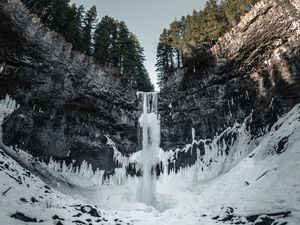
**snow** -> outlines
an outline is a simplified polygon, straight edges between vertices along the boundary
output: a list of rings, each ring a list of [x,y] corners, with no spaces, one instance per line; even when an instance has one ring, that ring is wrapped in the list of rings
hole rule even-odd
[[[224,208],[229,207],[234,208],[234,215],[239,216],[236,220],[246,221],[244,216],[292,210],[292,217],[281,219],[295,225],[300,223],[300,154],[299,150],[300,144],[300,104],[289,113],[278,121],[269,132],[254,143],[249,143],[246,129],[241,125],[236,125],[240,133],[240,141],[233,146],[237,149],[246,148],[243,152],[244,156],[240,156],[240,161],[228,160],[230,165],[229,170],[224,170],[212,179],[201,181],[192,179],[195,168],[191,169],[187,168],[183,169],[176,174],[174,172],[168,175],[164,181],[159,179],[157,185],[157,204],[155,208],[150,207],[137,202],[134,196],[135,191],[134,182],[120,187],[114,186],[107,188],[100,188],[84,195],[91,201],[100,205],[106,205],[108,209],[124,211],[134,219],[136,224],[148,225],[157,224],[192,224],[205,225],[216,224],[216,220],[211,220],[214,216],[224,214]],[[285,150],[279,154],[275,153],[279,140],[289,135]],[[232,159],[236,159],[233,153]]]
[[[91,216],[87,213],[84,213],[79,210],[80,206],[87,207],[91,207],[88,202],[71,197],[49,187],[38,177],[23,168],[15,161],[7,155],[0,148],[0,191],[1,195],[0,202],[1,207],[0,214],[0,224],[9,225],[28,224],[10,217],[16,212],[20,212],[31,218],[35,218],[39,221],[43,221],[38,224],[45,225],[54,224],[54,221],[53,216],[57,215],[58,217],[63,218],[63,224],[74,224],[73,220],[78,220],[73,216],[79,213],[83,214],[77,219],[86,222],[86,219],[91,219],[92,224],[93,223],[102,218],[108,221],[102,221],[102,224],[115,224],[114,221],[117,218],[123,221],[121,224],[132,224],[131,219],[125,216],[121,218],[116,212],[104,210],[98,211],[101,216],[101,218]],[[4,195],[1,194],[3,193],[11,187],[11,189]]]
[[[39,224],[54,224],[53,216],[57,215],[64,218],[63,224],[73,224],[74,218],[80,207],[75,205],[82,205],[86,212],[97,205],[97,211],[108,221],[102,221],[103,224],[123,224],[152,225],[156,224],[169,225],[210,225],[236,223],[254,224],[246,219],[249,215],[260,215],[285,211],[292,211],[291,216],[284,218],[278,218],[278,222],[287,222],[292,225],[300,225],[300,103],[283,117],[267,132],[263,131],[257,139],[253,139],[248,130],[247,124],[251,121],[253,115],[248,116],[242,124],[236,123],[211,140],[197,140],[193,134],[193,142],[184,148],[166,152],[158,148],[156,163],[161,161],[163,173],[156,180],[155,204],[143,203],[139,197],[141,181],[141,177],[131,177],[126,174],[126,168],[133,162],[137,169],[142,169],[144,153],[140,151],[128,157],[122,155],[107,135],[108,143],[114,152],[115,163],[120,167],[115,169],[115,175],[108,177],[104,177],[104,171],[94,170],[87,162],[83,162],[81,166],[74,168],[72,164],[67,166],[64,162],[57,162],[51,159],[49,164],[36,162],[40,171],[46,171],[54,177],[57,185],[52,185],[55,189],[45,187],[50,179],[41,179],[34,174],[30,174],[13,159],[3,152],[7,152],[30,166],[34,161],[31,155],[17,148],[6,148],[0,151],[0,194],[12,187],[5,195],[0,197],[0,203],[3,207],[0,212],[0,224],[26,224],[10,216],[17,211],[44,221]],[[188,154],[192,151],[193,146],[197,146],[197,160],[195,164],[189,167],[182,168],[178,171],[172,170],[168,172],[168,166],[177,160],[179,152]],[[17,107],[15,102],[8,97],[0,102],[0,113],[2,121]],[[80,220],[91,219],[93,224],[97,224],[97,218],[83,212]],[[233,216],[232,220],[221,222],[213,217],[226,218],[229,212]],[[204,147],[205,155],[201,154],[199,146]],[[37,198],[38,202],[32,203],[31,197]],[[235,136],[235,138],[225,141],[226,137]],[[26,198],[27,202],[22,202],[20,198]],[[116,218],[124,222],[116,222]],[[7,169],[4,164],[10,165]]]

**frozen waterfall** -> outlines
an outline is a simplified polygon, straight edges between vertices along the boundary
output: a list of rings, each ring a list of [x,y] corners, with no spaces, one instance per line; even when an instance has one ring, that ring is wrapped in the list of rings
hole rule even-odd
[[[159,159],[160,131],[160,121],[157,109],[157,93],[153,92],[147,93],[141,92],[137,92],[138,98],[141,104],[140,105],[142,109],[141,114],[139,121],[139,125],[140,129],[142,135],[140,135],[142,145],[141,156],[141,160],[142,178],[140,184],[139,191],[139,195],[140,201],[148,205],[155,205],[156,176],[156,165]]]

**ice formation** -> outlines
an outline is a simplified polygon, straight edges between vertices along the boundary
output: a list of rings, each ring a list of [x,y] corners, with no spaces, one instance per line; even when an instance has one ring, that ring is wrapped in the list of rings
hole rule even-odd
[[[61,176],[67,181],[78,186],[91,188],[110,185],[135,185],[139,184],[137,189],[139,201],[143,202],[149,205],[155,205],[155,190],[156,182],[165,183],[173,183],[179,180],[186,182],[192,182],[209,180],[227,171],[243,159],[253,148],[254,142],[252,140],[247,128],[252,116],[247,117],[242,124],[237,123],[212,139],[202,140],[196,140],[195,129],[192,127],[192,131],[193,142],[180,149],[165,151],[159,148],[160,142],[160,122],[157,107],[157,93],[145,93],[139,92],[138,97],[142,103],[141,106],[141,115],[139,120],[140,128],[142,132],[142,149],[128,157],[123,155],[117,148],[112,139],[107,135],[107,144],[113,151],[113,159],[118,168],[116,168],[113,175],[105,176],[105,171],[94,168],[84,160],[78,168],[72,163],[68,165],[63,161],[56,161],[51,159],[49,163],[42,165],[57,176]],[[0,124],[18,107],[15,101],[6,96],[6,99],[0,101]],[[192,154],[196,150],[196,161],[194,165],[181,168],[175,169],[176,162],[180,153],[187,154]],[[127,169],[131,166],[135,167],[136,171],[142,171],[142,177],[127,175]],[[156,178],[156,167],[159,165],[160,175]]]
[[[137,94],[139,99],[143,102],[143,107],[141,116],[139,120],[139,124],[142,130],[142,140],[141,161],[141,165],[142,175],[139,194],[140,200],[148,205],[155,205],[156,174],[155,168],[158,161],[160,140],[160,122],[159,117],[157,113],[157,93],[150,93],[138,92]]]
[[[16,101],[12,99],[7,95],[6,95],[5,99],[1,100],[0,101],[0,143],[2,143],[2,125],[7,118],[19,107],[16,102]]]
[[[138,190],[140,201],[154,205],[155,182],[166,183],[176,183],[179,179],[186,182],[193,182],[210,180],[219,175],[226,172],[248,155],[255,145],[255,140],[251,140],[251,136],[247,126],[252,119],[252,115],[248,116],[243,123],[235,123],[233,127],[228,128],[212,139],[206,139],[196,140],[195,129],[192,129],[193,142],[180,149],[165,151],[159,148],[160,138],[160,123],[156,108],[157,102],[157,95],[154,93],[139,93],[143,108],[141,116],[139,120],[143,135],[142,142],[143,149],[127,157],[120,152],[111,138],[107,135],[107,144],[114,151],[113,159],[118,168],[115,169],[114,175],[104,176],[105,171],[99,170],[95,170],[84,160],[81,166],[74,168],[72,164],[68,166],[63,162],[51,160],[48,166],[51,170],[61,174],[70,182],[79,186],[85,187],[89,187],[113,185],[133,185],[140,183]],[[196,161],[194,165],[180,168],[176,170],[175,166],[180,153],[187,154],[192,154],[196,150]],[[128,175],[127,172],[128,167],[133,167],[137,171],[142,171],[143,175],[142,177]],[[159,166],[160,174],[157,178],[155,175],[155,167]]]
[[[5,65],[4,61],[0,66],[0,74],[4,71]]]

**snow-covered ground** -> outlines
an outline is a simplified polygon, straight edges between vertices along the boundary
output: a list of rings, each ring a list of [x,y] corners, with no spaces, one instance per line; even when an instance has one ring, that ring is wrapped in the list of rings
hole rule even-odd
[[[21,224],[34,224],[20,220],[26,218],[36,219],[41,224],[96,224],[181,225],[251,224],[262,225],[266,224],[279,225],[287,224],[300,225],[300,105],[296,105],[293,110],[278,121],[267,134],[254,141],[249,140],[247,132],[242,132],[237,144],[230,146],[237,154],[230,154],[231,159],[226,159],[215,152],[210,152],[211,156],[220,162],[215,165],[207,165],[203,171],[204,164],[197,164],[191,167],[183,169],[178,173],[165,174],[157,180],[156,197],[156,202],[154,206],[148,206],[138,201],[140,179],[136,177],[129,177],[125,180],[113,178],[106,182],[100,181],[95,183],[95,179],[104,179],[100,170],[97,175],[90,173],[84,173],[83,170],[91,171],[88,165],[84,164],[81,169],[58,168],[59,172],[55,170],[56,165],[53,161],[50,168],[43,163],[38,163],[39,167],[30,167],[33,161],[27,154],[17,151],[14,155],[12,147],[4,150],[30,168],[37,168],[45,172],[33,173],[25,169],[0,149],[0,224],[6,225]],[[86,188],[67,185],[67,182],[73,182],[87,181],[87,177],[93,177],[93,184],[103,184],[99,186]],[[34,174],[46,174],[46,177],[40,178]],[[215,168],[219,169],[217,173],[211,173]],[[269,213],[270,217],[258,216]],[[216,149],[223,149],[222,145],[218,145]],[[208,178],[210,174],[210,179],[197,179],[203,177]],[[269,223],[258,222],[268,220]],[[213,151],[214,147],[207,147]],[[48,178],[47,174],[52,174]]]
[[[179,175],[173,174],[166,180],[170,182],[165,182],[159,179],[157,186],[157,200],[155,208],[137,202],[138,182],[137,178],[133,178],[124,185],[113,185],[103,186],[97,190],[76,190],[71,194],[80,196],[92,203],[109,210],[117,210],[130,216],[136,224],[146,225],[159,224],[187,224],[194,224],[205,225],[221,223],[213,218],[218,216],[222,219],[228,210],[237,224],[248,221],[244,218],[253,215],[268,214],[291,211],[290,217],[278,219],[296,225],[300,224],[300,104],[289,113],[278,121],[269,132],[258,140],[256,145],[248,155],[229,171],[211,180],[203,182],[195,181],[189,177],[194,176],[195,168],[191,167]],[[249,220],[247,224],[254,224]],[[230,220],[224,223],[230,223]]]
[[[132,224],[131,219],[126,216],[120,217],[116,212],[105,210],[98,210],[96,206],[89,204],[89,202],[66,195],[50,187],[38,177],[22,167],[14,160],[6,154],[0,148],[0,203],[1,207],[0,214],[0,224],[7,225],[29,224],[38,222],[40,224],[50,225],[56,224],[60,221],[64,224],[116,224],[116,220],[120,224]]]

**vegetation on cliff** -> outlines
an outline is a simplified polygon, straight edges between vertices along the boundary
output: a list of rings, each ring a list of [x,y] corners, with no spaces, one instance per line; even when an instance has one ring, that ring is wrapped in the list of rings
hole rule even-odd
[[[191,71],[195,72],[208,64],[211,60],[207,51],[217,40],[221,36],[239,22],[240,17],[251,9],[254,3],[258,2],[258,0],[224,0],[220,1],[214,0],[209,0],[203,10],[193,12],[193,13],[171,23],[169,29],[164,29],[160,37],[160,41],[157,48],[157,59],[156,68],[157,68],[159,84],[161,88],[163,87],[168,78],[177,68],[186,67]]]
[[[86,11],[83,5],[77,7],[75,4],[70,5],[70,0],[43,0],[39,1],[31,0],[22,0],[31,11],[39,16],[42,22],[51,29],[63,35],[66,40],[72,44],[74,49],[95,57],[100,64],[114,66],[118,69],[124,80],[140,91],[153,91],[153,86],[150,80],[149,75],[144,65],[144,51],[135,35],[131,33],[125,23],[106,16],[98,23],[97,16],[97,10],[95,6]]]

